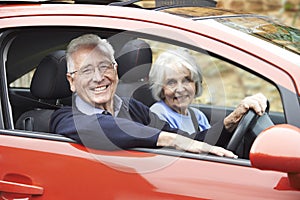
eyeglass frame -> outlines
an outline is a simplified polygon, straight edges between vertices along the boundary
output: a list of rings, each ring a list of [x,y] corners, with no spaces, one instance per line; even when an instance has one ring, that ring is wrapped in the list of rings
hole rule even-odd
[[[72,76],[74,74],[78,72],[79,72],[79,75],[89,77],[92,75],[95,75],[96,71],[96,68],[98,68],[98,71],[102,74],[103,74],[109,69],[116,69],[117,64],[116,62],[112,62],[108,65],[112,67],[108,68],[104,69],[106,70],[101,70],[100,68],[102,63],[98,66],[92,66],[94,70],[94,71],[90,73],[92,74],[87,74],[89,75],[82,73],[80,73],[80,70],[82,70],[82,68],[86,68],[87,67],[83,67],[77,70],[71,72],[67,72],[68,74]]]

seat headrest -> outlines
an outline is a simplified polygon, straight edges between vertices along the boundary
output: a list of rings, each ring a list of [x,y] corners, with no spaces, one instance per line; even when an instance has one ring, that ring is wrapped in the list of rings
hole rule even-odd
[[[119,79],[123,81],[124,82],[137,82],[148,77],[149,72],[152,64],[152,51],[149,45],[149,44],[142,40],[136,39],[128,42],[123,46],[118,55],[116,58],[116,60],[118,64],[118,73]]]
[[[60,50],[52,53],[43,58],[40,63],[37,67],[32,79],[30,89],[32,94],[39,99],[48,99],[48,100],[65,98],[71,96],[72,92],[71,92],[69,83],[66,77],[67,67],[65,55],[65,50]]]

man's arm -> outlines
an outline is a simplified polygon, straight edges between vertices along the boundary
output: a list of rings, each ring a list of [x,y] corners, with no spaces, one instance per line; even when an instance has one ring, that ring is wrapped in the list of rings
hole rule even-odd
[[[144,126],[143,125],[126,119],[116,118],[110,115],[99,114],[93,115],[86,115],[75,110],[72,110],[72,107],[64,107],[54,112],[51,119],[50,128],[52,132],[64,135],[77,141],[88,147],[98,149],[109,150],[126,149],[136,147],[156,147],[158,136],[161,130]]]
[[[194,153],[209,153],[217,155],[223,157],[237,158],[237,156],[232,152],[221,147],[211,145],[207,143],[191,139],[183,136],[168,132],[162,131],[158,137],[157,146],[164,146],[173,147],[177,149]]]
[[[213,146],[203,142],[197,141],[181,135],[152,128],[136,122],[121,118],[116,118],[110,115],[99,114],[93,115],[85,115],[75,110],[72,112],[72,107],[64,107],[54,112],[50,124],[50,128],[53,132],[64,135],[73,139],[90,148],[106,150],[111,150],[126,149],[136,147],[149,147],[153,148],[158,147],[173,147],[177,149],[197,153],[212,153],[221,156],[236,158],[236,156],[231,152],[220,147]]]
[[[155,113],[151,112],[149,108],[140,102],[130,98],[130,104],[129,102],[130,107],[129,111],[132,118],[131,119],[147,126],[153,127],[162,130],[162,131],[175,133],[198,141],[203,141],[212,145],[216,145],[218,146],[225,147],[229,141],[233,133],[227,131],[224,127],[223,120],[221,120],[213,125],[210,128],[203,131],[198,131],[193,134],[190,134],[184,131],[174,128],[170,127],[170,126],[167,122],[160,119]]]

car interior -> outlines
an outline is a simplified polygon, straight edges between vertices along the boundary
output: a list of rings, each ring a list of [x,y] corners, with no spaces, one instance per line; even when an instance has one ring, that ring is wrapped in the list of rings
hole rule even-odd
[[[152,63],[153,57],[151,48],[147,42],[143,40],[139,39],[135,39],[127,42],[121,49],[116,57],[116,60],[118,64],[118,70],[119,82],[116,93],[118,96],[125,97],[131,97],[137,100],[150,107],[155,101],[151,93],[150,86],[148,82],[148,75],[150,71]]]
[[[8,91],[8,98],[2,92],[2,99],[8,99],[6,103],[11,109],[7,109],[4,118],[4,124],[6,129],[30,131],[32,133],[49,133],[48,126],[51,114],[54,110],[66,105],[71,105],[72,101],[72,97],[66,77],[66,70],[65,49],[70,40],[85,33],[94,33],[107,40],[112,44],[115,49],[116,60],[118,63],[119,84],[117,92],[120,96],[126,96],[135,98],[140,101],[149,106],[154,102],[148,83],[148,73],[154,58],[154,49],[146,39],[153,39],[153,37],[130,32],[122,32],[121,30],[99,29],[71,27],[67,28],[57,27],[33,27],[31,28],[20,28],[13,30],[6,31],[1,40],[3,44],[6,56],[5,71],[7,76],[0,84],[6,84]],[[235,108],[216,106],[209,104],[194,103],[193,106],[201,110],[207,116],[211,123],[224,118],[229,113]],[[270,112],[270,117],[274,123],[285,123],[284,114],[279,112]],[[138,148],[139,151],[152,151],[163,154],[176,154],[176,150],[172,150],[168,151],[160,149],[152,150],[142,148]],[[14,84],[27,74],[31,74],[25,83]],[[246,165],[250,165],[247,157],[248,151],[245,155],[246,161],[236,161]],[[187,154],[189,157],[194,155]],[[159,41],[155,36],[155,40]]]
[[[38,98],[37,105],[34,109],[25,112],[17,119],[15,127],[17,129],[33,131],[49,132],[49,124],[51,115],[55,109],[59,108],[65,105],[71,105],[71,99],[72,93],[68,82],[66,78],[67,68],[65,54],[65,50],[59,50],[49,54],[44,58],[42,60],[37,67],[34,73],[31,81],[30,90],[31,93],[37,100]],[[69,101],[62,102],[62,99],[68,99]],[[44,105],[50,108],[43,108]]]

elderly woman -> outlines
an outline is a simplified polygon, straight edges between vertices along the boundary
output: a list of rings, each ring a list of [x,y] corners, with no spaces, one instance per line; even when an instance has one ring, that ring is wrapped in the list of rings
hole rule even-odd
[[[205,115],[198,109],[189,107],[194,98],[200,96],[202,92],[202,77],[200,68],[197,64],[193,56],[191,56],[185,49],[180,49],[176,50],[171,50],[161,53],[152,67],[149,76],[153,97],[158,101],[151,106],[150,110],[158,115],[163,120],[167,121],[171,127],[183,130],[191,134],[198,131],[202,131],[210,128],[210,125]],[[250,108],[260,115],[265,111],[266,105],[266,97],[260,93],[243,99],[237,108],[229,115],[224,119],[223,123],[225,130],[230,132],[235,129],[238,123],[242,117]]]
[[[151,111],[155,113],[162,119],[166,121],[174,128],[178,128],[191,134],[198,130],[202,131],[211,127],[205,115],[198,109],[189,107],[194,98],[200,96],[202,92],[202,77],[201,72],[194,58],[185,50],[180,49],[175,51],[170,50],[163,53],[158,57],[151,70],[149,76],[153,97],[158,101],[150,107]]]

